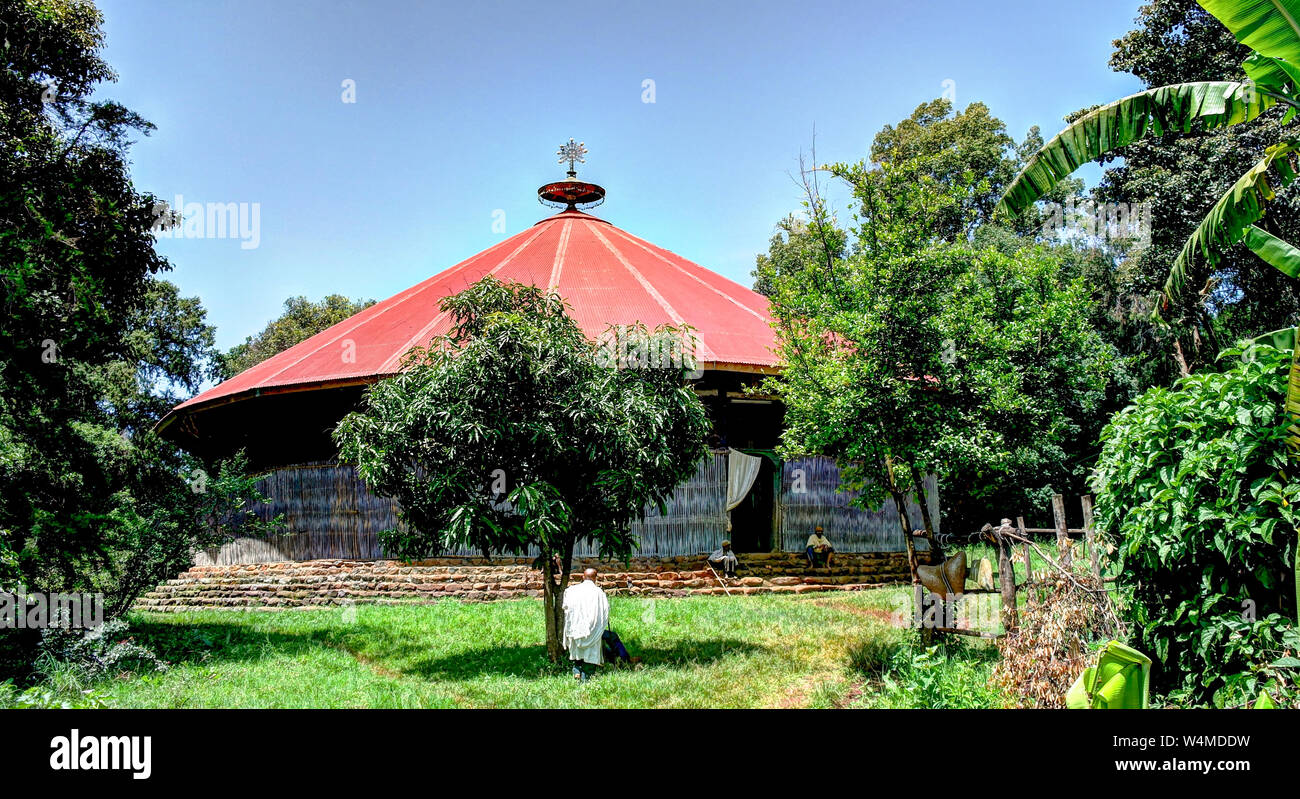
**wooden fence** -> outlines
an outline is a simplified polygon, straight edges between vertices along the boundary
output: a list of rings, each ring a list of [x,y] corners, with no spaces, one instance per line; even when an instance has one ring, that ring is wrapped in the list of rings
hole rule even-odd
[[[989,527],[967,538],[992,542],[997,554],[997,586],[992,588],[966,588],[957,603],[966,601],[966,596],[999,595],[1002,633],[992,633],[985,630],[932,625],[926,622],[926,612],[937,608],[942,611],[944,620],[951,617],[952,603],[927,592],[914,575],[913,594],[913,621],[916,628],[927,627],[937,632],[988,638],[999,638],[1018,627],[1018,593],[1024,592],[1031,597],[1036,573],[1033,557],[1036,548],[1032,541],[1035,536],[1051,536],[1056,545],[1058,560],[1046,564],[1047,569],[1072,569],[1076,542],[1081,545],[1080,555],[1088,560],[1089,570],[1098,581],[1109,581],[1101,575],[1100,548],[1094,529],[1092,496],[1081,496],[1083,528],[1069,528],[1067,524],[1064,496],[1055,493],[1052,500],[1054,524],[1052,528],[1028,528],[1022,517],[1017,517],[1014,524],[996,528]],[[1026,577],[1017,583],[1015,572],[1016,564],[1022,565]]]

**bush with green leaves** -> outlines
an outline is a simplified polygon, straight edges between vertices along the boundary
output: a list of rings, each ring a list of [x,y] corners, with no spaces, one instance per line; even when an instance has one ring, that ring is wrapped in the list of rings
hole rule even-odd
[[[1258,671],[1287,653],[1287,631],[1296,619],[1296,504],[1300,499],[1300,484],[1285,443],[1289,421],[1283,407],[1290,353],[1264,344],[1222,353],[1223,370],[1184,377],[1172,389],[1152,388],[1119,414],[1103,432],[1103,449],[1093,480],[1097,529],[1115,545],[1114,557],[1138,643],[1157,660],[1152,687],[1171,692],[1171,701],[1226,703],[1225,685],[1241,687],[1236,675]]]
[[[1006,706],[1010,700],[991,682],[991,669],[997,654],[994,648],[980,645],[972,646],[955,635],[937,645],[925,646],[915,634],[902,640],[888,639],[880,645],[858,650],[853,655],[854,667],[878,685],[878,691],[872,691],[865,704],[869,707],[943,709],[968,708],[997,708]]]
[[[106,707],[107,703],[101,693],[94,689],[87,689],[72,695],[65,695],[46,684],[34,685],[20,690],[11,678],[0,683],[0,709],[96,709]]]
[[[148,647],[136,642],[131,635],[128,622],[119,618],[88,629],[71,627],[64,622],[43,629],[36,664],[37,673],[46,681],[61,687],[82,687],[102,678],[127,673],[139,674],[167,670],[167,665]]]

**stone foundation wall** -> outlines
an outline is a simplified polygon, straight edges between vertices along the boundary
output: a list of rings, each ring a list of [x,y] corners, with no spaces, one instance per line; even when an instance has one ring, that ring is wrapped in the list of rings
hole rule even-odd
[[[447,599],[482,601],[540,597],[543,577],[526,558],[453,557],[408,563],[388,560],[366,561],[343,559],[195,566],[142,597],[136,607],[154,611],[182,611],[208,609],[274,609],[370,603],[387,604],[416,604]],[[812,591],[857,590],[910,580],[905,553],[836,553],[832,568],[809,569],[805,558],[790,553],[743,554],[737,579],[722,580],[706,567],[704,556],[635,557],[625,563],[583,557],[575,562],[572,580],[580,580],[583,568],[594,567],[601,571],[597,582],[611,595],[672,597],[705,594],[803,593]]]

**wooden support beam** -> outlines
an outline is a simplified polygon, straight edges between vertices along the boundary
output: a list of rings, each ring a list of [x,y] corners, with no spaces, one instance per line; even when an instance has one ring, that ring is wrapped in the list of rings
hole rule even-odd
[[[1000,591],[1001,597],[1001,618],[1004,631],[1010,632],[1018,628],[1018,618],[1016,588],[1011,543],[1002,533],[1009,530],[1004,526],[995,531],[998,553]]]
[[[1067,568],[1071,565],[1071,553],[1065,514],[1064,497],[1060,494],[1053,494],[1052,505],[1055,524],[1058,555],[1061,565]]]
[[[1084,535],[1090,559],[1090,565],[1093,575],[1099,578],[1100,574],[1099,556],[1095,536],[1093,514],[1093,503],[1091,495],[1085,495],[1081,498],[1084,526]]]
[[[1034,558],[1029,544],[1025,544],[1021,548],[1021,552],[1024,557],[1024,585],[1029,586],[1034,585]],[[1015,525],[1021,534],[1021,538],[1028,538],[1028,535],[1024,529],[1024,516],[1017,516],[1015,519]]]

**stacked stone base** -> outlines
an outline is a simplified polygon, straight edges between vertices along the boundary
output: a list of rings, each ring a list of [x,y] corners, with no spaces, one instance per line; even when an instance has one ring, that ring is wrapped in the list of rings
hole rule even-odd
[[[195,566],[137,600],[137,609],[159,612],[180,612],[216,609],[263,610],[322,607],[362,603],[385,604],[422,604],[447,599],[478,602],[542,596],[542,574],[523,558],[443,558],[416,562],[336,560]],[[791,553],[743,554],[737,579],[721,580],[708,568],[703,555],[664,558],[638,557],[623,563],[584,558],[575,563],[575,581],[589,565],[601,571],[597,582],[611,595],[662,597],[705,595],[799,594],[808,592],[861,590],[909,580],[905,553],[836,553],[833,568],[810,569],[802,556]]]

